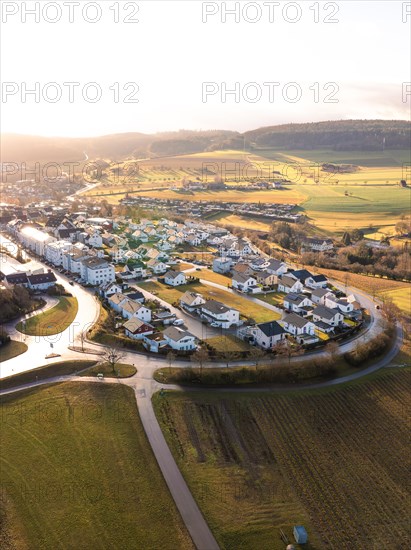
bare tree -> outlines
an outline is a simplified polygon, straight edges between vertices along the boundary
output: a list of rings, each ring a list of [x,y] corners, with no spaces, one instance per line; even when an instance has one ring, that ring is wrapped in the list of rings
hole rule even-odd
[[[203,347],[199,347],[191,356],[191,361],[198,364],[200,369],[200,379],[202,376],[202,370],[205,363],[210,360],[210,355],[207,349]]]
[[[102,355],[103,360],[109,364],[112,368],[113,372],[115,372],[115,367],[118,362],[125,357],[125,353],[120,350],[116,348],[112,347],[107,347]]]
[[[254,362],[257,371],[260,362],[265,356],[266,355],[264,351],[260,348],[258,347],[254,347],[250,349],[249,354],[250,360]]]
[[[80,338],[79,336],[81,347],[81,351],[84,352],[84,343],[86,339],[86,333],[83,329],[80,333]]]
[[[303,347],[299,344],[293,342],[289,339],[285,339],[280,342],[273,347],[273,351],[279,356],[283,356],[288,358],[288,362],[290,365],[292,356],[298,356],[303,355],[304,351]]]
[[[167,359],[169,367],[170,375],[171,373],[171,369],[172,365],[176,359],[177,357],[177,355],[172,351],[171,351],[167,353]]]
[[[334,341],[330,341],[326,344],[325,348],[325,352],[329,355],[330,359],[335,360],[337,357],[339,353],[339,345]]]

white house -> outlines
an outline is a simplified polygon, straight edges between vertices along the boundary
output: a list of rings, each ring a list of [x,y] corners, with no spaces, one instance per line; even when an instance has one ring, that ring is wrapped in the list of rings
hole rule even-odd
[[[213,266],[212,268],[214,272],[224,274],[230,272],[233,264],[233,260],[231,258],[227,257],[218,257],[213,260]]]
[[[245,275],[241,273],[234,273],[232,280],[232,287],[239,291],[244,292],[252,292],[253,288],[257,287],[257,282],[256,278],[250,275]]]
[[[128,300],[127,296],[121,293],[117,293],[110,295],[108,298],[108,303],[111,308],[117,312],[121,313],[122,309],[122,305]]]
[[[318,305],[313,311],[313,321],[316,322],[321,321],[325,323],[334,327],[340,325],[343,321],[344,315],[337,309],[331,309],[322,305]]]
[[[124,318],[130,319],[134,317],[141,320],[141,321],[149,323],[152,315],[151,310],[139,302],[127,298],[127,300],[121,304],[121,313]]]
[[[186,291],[180,298],[180,303],[181,307],[189,312],[193,312],[195,310],[200,306],[206,303],[206,302],[202,295],[198,293],[190,291]]]
[[[106,298],[113,295],[117,293],[121,293],[122,289],[120,285],[114,282],[108,282],[110,283],[105,283],[101,285],[100,284],[99,293]]]
[[[287,272],[288,268],[286,264],[276,259],[270,259],[266,268],[268,272],[278,276],[283,275]]]
[[[111,282],[115,282],[115,270],[113,265],[100,258],[95,257],[86,259],[81,262],[81,278],[87,283],[93,285],[99,285],[103,283]]]
[[[151,352],[158,353],[160,349],[166,346],[167,342],[162,332],[156,332],[152,334],[143,334],[143,344],[146,349]]]
[[[152,269],[153,273],[158,275],[160,274],[164,274],[167,270],[167,266],[164,262],[153,259],[152,259],[147,262],[147,268]]]
[[[236,325],[239,323],[240,313],[238,310],[229,307],[219,302],[212,300],[208,300],[200,307],[201,315],[209,322],[216,326],[223,328],[228,328],[232,325]]]
[[[284,308],[292,312],[299,313],[306,311],[305,308],[309,307],[313,304],[310,299],[307,295],[290,293],[285,296],[283,302]]]
[[[284,329],[288,332],[295,336],[302,335],[315,335],[315,325],[313,322],[306,319],[295,313],[290,313],[285,316],[280,322]]]
[[[311,289],[322,288],[326,288],[328,284],[328,280],[327,279],[324,275],[320,274],[318,275],[313,275],[307,279],[306,278],[305,285],[306,287]]]
[[[125,322],[123,326],[125,330],[125,334],[130,338],[138,340],[142,340],[144,336],[150,335],[154,333],[154,327],[148,323],[146,323],[135,317],[132,317]]]
[[[323,288],[318,288],[314,290],[313,290],[311,294],[311,301],[315,304],[322,304],[328,305],[324,302],[326,302],[327,297],[334,298],[335,298],[335,296],[330,290]]]
[[[314,251],[324,252],[325,251],[332,250],[334,247],[333,240],[329,239],[306,238],[303,243],[304,249],[308,249]]]
[[[256,344],[264,349],[270,349],[274,346],[280,341],[284,339],[286,334],[284,329],[279,323],[275,321],[268,322],[262,323],[250,328],[250,332],[253,337],[253,339]]]
[[[172,286],[178,286],[186,284],[186,276],[183,272],[179,272],[172,270],[168,270],[164,276],[164,282],[169,285]]]
[[[30,226],[23,226],[20,230],[17,235],[21,243],[25,246],[38,255],[43,256],[45,255],[45,246],[49,243],[56,241],[55,237],[52,237],[43,231],[34,227]]]
[[[28,287],[33,290],[45,290],[50,287],[55,285],[57,281],[54,273],[50,271],[45,273],[33,274],[27,276],[28,283]]]
[[[163,335],[168,345],[172,348],[176,350],[182,350],[187,351],[196,349],[195,336],[179,327],[173,326],[169,326],[164,330]]]
[[[278,278],[278,291],[288,293],[297,293],[302,292],[304,286],[302,282],[288,275],[283,275]]]

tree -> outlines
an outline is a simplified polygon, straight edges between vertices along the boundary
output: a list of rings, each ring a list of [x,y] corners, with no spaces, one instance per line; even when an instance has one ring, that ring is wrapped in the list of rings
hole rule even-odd
[[[279,356],[284,356],[288,358],[288,362],[290,365],[292,356],[296,356],[303,355],[304,351],[303,347],[299,344],[293,342],[289,339],[286,339],[279,342],[273,348],[274,353]]]
[[[177,355],[172,351],[171,351],[167,353],[167,359],[169,367],[170,375],[171,373],[171,369],[172,365],[176,359],[177,357]]]
[[[202,370],[205,363],[210,360],[210,355],[207,349],[202,347],[199,347],[191,356],[191,361],[198,364],[200,369],[200,380],[202,376]]]
[[[86,331],[82,330],[79,337],[81,345],[81,351],[84,352],[84,343],[86,339]]]
[[[325,353],[329,356],[331,360],[335,361],[339,353],[339,345],[334,341],[330,341],[326,344],[325,349]]]
[[[104,352],[102,355],[103,360],[109,364],[112,368],[113,374],[115,371],[115,367],[118,362],[119,364],[119,361],[125,357],[125,356],[124,352],[113,347],[109,347],[104,350]]]
[[[260,362],[265,356],[266,355],[264,351],[261,348],[257,347],[253,347],[249,352],[249,354],[250,360],[254,362],[257,371]]]

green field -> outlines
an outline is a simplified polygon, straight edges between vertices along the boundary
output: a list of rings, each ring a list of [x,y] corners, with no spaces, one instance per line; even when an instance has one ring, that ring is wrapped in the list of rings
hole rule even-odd
[[[138,285],[149,292],[155,293],[159,298],[171,304],[178,302],[184,292],[188,290],[200,293],[207,299],[213,299],[221,302],[240,311],[241,315],[252,318],[258,323],[275,320],[280,317],[277,313],[255,303],[240,295],[232,293],[216,288],[199,283],[195,283],[172,288],[157,282],[145,282]]]
[[[166,398],[154,397],[155,410],[170,447],[186,479],[222,549],[263,550],[284,550],[285,544],[279,539],[279,528],[283,529],[292,543],[292,526],[301,523],[307,528],[311,544],[306,548],[349,550],[356,548],[397,548],[409,546],[411,542],[409,529],[410,483],[408,472],[410,466],[409,437],[411,414],[409,395],[410,371],[389,369],[361,382],[334,389],[282,394],[211,393],[207,392],[185,393],[167,392]]]
[[[1,529],[0,544],[1,548],[65,549],[92,550],[141,548],[170,550],[194,548],[172,500],[147,440],[138,413],[133,389],[120,385],[89,383],[66,383],[1,398],[3,418],[1,433],[0,481],[2,489],[0,504]]]
[[[19,322],[16,327],[22,333],[33,336],[48,336],[60,333],[67,329],[75,319],[78,309],[78,303],[76,298],[72,297],[60,297],[58,304],[44,312],[30,318],[24,322]]]
[[[22,354],[26,352],[28,348],[26,344],[15,340],[11,340],[11,341],[5,344],[0,347],[0,364],[12,358]]]

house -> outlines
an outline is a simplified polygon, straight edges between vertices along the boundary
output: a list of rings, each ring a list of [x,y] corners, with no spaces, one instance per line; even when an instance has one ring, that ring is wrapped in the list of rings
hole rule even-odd
[[[229,328],[232,324],[237,325],[239,322],[240,312],[221,303],[214,300],[208,300],[200,307],[201,315],[204,318],[209,322],[215,326],[223,328]]]
[[[325,304],[326,297],[329,296],[335,298],[335,296],[329,289],[323,288],[318,288],[314,290],[313,290],[311,294],[311,300],[313,304]]]
[[[96,286],[101,284],[115,281],[115,270],[113,265],[100,258],[95,257],[91,257],[81,261],[81,278],[87,283]]]
[[[243,262],[239,262],[232,267],[232,270],[233,274],[238,273],[240,273],[244,275],[254,275],[254,271],[249,264]]]
[[[240,273],[236,272],[233,276],[232,281],[232,287],[237,290],[241,292],[253,292],[253,288],[257,287],[257,280],[253,276]]]
[[[252,248],[249,242],[243,239],[231,238],[223,241],[219,248],[220,256],[241,257],[252,253]]]
[[[328,284],[328,282],[327,277],[322,274],[318,274],[320,275],[313,275],[307,279],[306,278],[305,285],[308,288],[314,289],[319,288],[326,288]]]
[[[152,269],[153,273],[157,274],[157,275],[166,273],[167,269],[167,265],[163,262],[155,259],[150,259],[147,263],[147,268]]]
[[[289,293],[284,297],[283,302],[284,308],[292,312],[306,314],[307,312],[306,308],[311,306],[312,304],[311,300],[307,295],[303,294]]]
[[[19,285],[28,286],[28,282],[27,273],[23,272],[21,273],[14,273],[10,274],[5,277],[8,284],[13,285]]]
[[[187,278],[186,280],[186,276],[183,272],[179,272],[172,270],[168,270],[164,276],[164,282],[169,285],[174,287],[186,284]]]
[[[100,284],[99,291],[100,295],[104,296],[106,298],[122,291],[122,287],[118,284],[114,282],[108,282],[110,283],[105,283],[101,285]]]
[[[224,274],[230,272],[232,267],[233,263],[232,259],[228,257],[218,257],[213,260],[213,268],[212,266],[213,271],[217,273]]]
[[[126,301],[121,304],[121,312],[122,316],[129,319],[135,317],[147,323],[151,321],[151,310],[139,302],[127,298]]]
[[[278,276],[283,275],[287,272],[288,268],[286,264],[276,259],[270,259],[266,268],[266,271],[273,274]]]
[[[312,313],[314,322],[321,321],[325,323],[334,327],[340,325],[343,321],[344,315],[337,309],[331,309],[323,305],[319,305],[314,309]]]
[[[43,231],[33,226],[23,226],[17,235],[21,243],[28,248],[37,255],[41,256],[45,256],[45,248],[47,244],[57,240],[53,237],[52,237]]]
[[[324,252],[333,249],[334,245],[332,239],[323,239],[311,238],[307,238],[303,241],[302,245],[304,249],[308,249],[312,251]]]
[[[198,293],[190,291],[186,291],[180,298],[180,304],[182,308],[191,313],[196,310],[200,306],[206,303],[202,295]]]
[[[257,272],[254,274],[258,284],[262,284],[264,286],[272,286],[277,283],[278,277],[274,274],[266,270],[264,270],[260,272]]]
[[[257,257],[250,260],[250,267],[254,270],[260,271],[266,268],[268,264],[268,261],[264,258],[258,257],[257,255]]]
[[[142,340],[143,338],[143,344],[146,349],[151,352],[157,353],[168,344],[162,332],[156,332],[152,334],[144,334]]]
[[[289,313],[283,318],[280,323],[286,331],[290,333],[295,336],[304,335],[315,335],[315,325],[313,322],[306,319],[295,313]]]
[[[154,333],[154,328],[151,324],[146,323],[135,317],[132,317],[126,321],[123,326],[126,335],[131,338],[139,340],[142,340],[144,336],[150,335]]]
[[[297,280],[298,280],[304,285],[306,285],[306,281],[312,279],[312,275],[308,270],[304,269],[300,269],[300,270],[291,271],[286,274],[291,277],[292,277]]]
[[[283,275],[278,278],[278,291],[288,293],[297,293],[302,292],[304,286],[302,282],[295,278],[288,275]]]
[[[45,290],[53,286],[58,282],[53,272],[50,271],[46,273],[32,274],[27,276],[28,282],[28,288],[35,290]]]
[[[163,334],[165,339],[167,343],[172,349],[179,350],[187,351],[196,349],[195,336],[190,333],[179,327],[173,326],[169,326],[164,330]]]
[[[110,307],[111,308],[115,311],[120,313],[122,310],[122,305],[128,300],[127,296],[121,293],[115,293],[108,298],[108,303]]]
[[[145,298],[144,294],[140,291],[137,291],[127,294],[127,297],[142,304],[145,302]]]
[[[46,243],[45,248],[45,257],[47,261],[51,263],[55,266],[61,266],[63,263],[63,255],[71,249],[72,243],[69,241],[60,240],[54,242]]]
[[[285,338],[285,331],[283,327],[276,321],[261,323],[251,328],[251,332],[253,339],[256,344],[264,349],[270,349],[274,347],[277,343]]]

